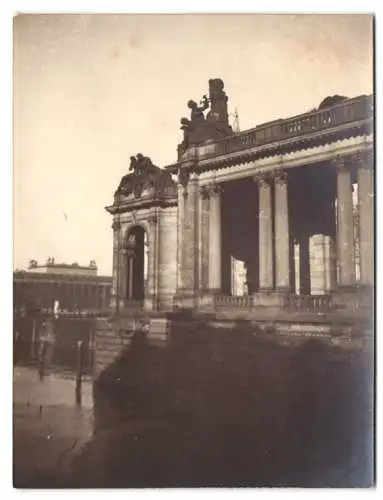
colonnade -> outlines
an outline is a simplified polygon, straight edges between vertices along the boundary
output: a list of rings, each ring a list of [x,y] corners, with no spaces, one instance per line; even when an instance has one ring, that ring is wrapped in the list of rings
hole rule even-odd
[[[360,252],[360,285],[373,285],[373,178],[371,153],[362,152],[351,156],[337,156],[332,163],[336,171],[336,248],[336,256],[338,271],[335,285],[339,290],[356,286],[355,257],[355,243],[353,205],[353,179],[358,185],[359,238]],[[221,185],[216,182],[197,188],[198,179],[196,175],[191,186],[179,186],[179,204],[178,247],[178,289],[198,290],[201,281],[198,260],[203,258],[200,248],[207,247],[207,261],[208,268],[207,289],[214,293],[221,290],[222,270],[222,254]],[[292,233],[289,215],[289,171],[279,169],[265,175],[254,176],[255,187],[258,191],[259,209],[257,214],[259,221],[259,292],[274,291],[284,293],[292,292],[294,288],[292,266]],[[204,233],[198,221],[201,216],[202,203],[198,203],[198,196],[208,200],[208,242],[198,243]]]

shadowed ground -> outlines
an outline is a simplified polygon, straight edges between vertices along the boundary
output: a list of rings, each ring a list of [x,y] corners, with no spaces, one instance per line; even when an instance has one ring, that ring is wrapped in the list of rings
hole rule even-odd
[[[115,363],[109,366],[94,383],[94,435],[84,444],[79,442],[71,449],[74,435],[86,438],[85,428],[68,411],[56,420],[62,431],[56,431],[57,453],[51,463],[57,464],[42,477],[23,476],[22,484],[27,486],[76,487],[84,488],[241,486],[366,487],[373,483],[372,427],[373,411],[372,354],[323,346],[321,342],[311,341],[296,347],[278,346],[274,342],[242,333],[233,337],[233,332],[220,332],[219,340],[197,329],[179,337],[169,349],[148,345],[143,335],[136,334],[131,344]],[[29,434],[30,439],[42,438],[37,430]],[[57,457],[67,449],[64,460]],[[19,441],[23,431],[19,424]]]
[[[322,342],[312,341],[297,347],[276,346],[274,342],[247,335],[220,332],[220,341],[206,344],[207,334],[195,331],[167,349],[150,346],[138,335],[122,357],[101,374],[94,387],[96,435],[73,461],[71,478],[77,486],[112,487],[267,486],[347,487],[370,486],[373,481],[372,435],[373,407],[372,354],[323,346]]]

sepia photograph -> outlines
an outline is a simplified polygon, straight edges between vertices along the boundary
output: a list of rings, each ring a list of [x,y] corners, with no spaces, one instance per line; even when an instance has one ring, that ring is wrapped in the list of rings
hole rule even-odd
[[[375,484],[375,165],[374,20],[373,13],[165,14],[19,13],[13,19],[13,487],[17,489],[268,488],[373,488]]]

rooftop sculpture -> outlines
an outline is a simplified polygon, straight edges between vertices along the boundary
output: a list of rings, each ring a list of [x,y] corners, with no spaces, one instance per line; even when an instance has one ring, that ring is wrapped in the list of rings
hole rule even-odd
[[[188,101],[188,108],[191,110],[190,119],[185,117],[181,118],[181,129],[184,133],[184,139],[181,145],[181,150],[184,151],[191,145],[200,143],[210,139],[218,139],[232,134],[233,132],[229,124],[228,117],[227,103],[228,99],[224,90],[224,82],[220,79],[209,79],[209,98],[205,94],[200,101],[200,106],[193,100]],[[210,106],[210,109],[205,118],[204,113]]]
[[[140,198],[144,189],[149,188],[155,188],[155,195],[159,195],[164,194],[164,190],[166,187],[175,186],[170,174],[170,173],[154,165],[149,157],[147,157],[140,153],[135,156],[131,156],[130,159],[129,173],[122,177],[115,195],[121,195],[128,196],[133,193],[136,198]]]

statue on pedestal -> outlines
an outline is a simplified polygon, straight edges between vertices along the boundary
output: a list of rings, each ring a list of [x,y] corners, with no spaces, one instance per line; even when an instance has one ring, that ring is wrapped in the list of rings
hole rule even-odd
[[[184,139],[181,145],[181,151],[186,150],[189,145],[201,143],[211,139],[218,139],[232,134],[232,130],[229,124],[228,119],[227,103],[228,99],[223,89],[224,85],[222,79],[209,79],[209,98],[205,95],[203,96],[199,107],[194,100],[189,100],[187,105],[191,112],[190,120],[184,117],[181,120],[181,128],[184,134]],[[210,110],[205,119],[204,113],[210,106]]]

